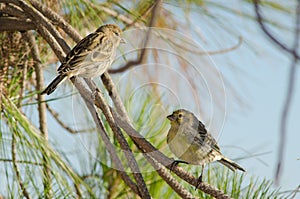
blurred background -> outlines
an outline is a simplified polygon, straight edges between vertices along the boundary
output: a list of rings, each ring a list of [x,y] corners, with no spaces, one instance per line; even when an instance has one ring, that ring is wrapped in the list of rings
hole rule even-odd
[[[278,161],[282,116],[287,95],[293,56],[280,48],[266,36],[258,23],[253,2],[244,0],[192,1],[163,1],[159,10],[154,18],[155,23],[151,29],[147,28],[155,1],[63,1],[42,1],[42,3],[56,12],[84,36],[92,32],[101,25],[107,23],[117,23],[124,31],[123,36],[128,43],[119,47],[117,58],[113,64],[110,72],[135,128],[152,144],[169,157],[173,157],[166,144],[166,135],[170,126],[165,117],[175,109],[182,108],[192,111],[202,121],[217,140],[224,155],[236,161],[248,171],[244,174],[231,172],[216,162],[205,168],[204,180],[237,198],[299,198],[300,161],[299,132],[300,90],[298,77],[300,73],[297,65],[294,73],[295,78],[293,94],[287,119],[285,146],[278,181],[275,186],[275,178]],[[19,32],[1,31],[0,51],[1,69],[0,88],[2,99],[1,109],[0,194],[8,198],[18,197],[23,195],[17,183],[12,162],[13,140],[16,140],[17,158],[23,161],[18,163],[21,175],[30,193],[34,198],[43,196],[41,167],[35,165],[40,160],[43,149],[40,139],[30,134],[39,127],[38,101],[35,95],[35,73],[32,60],[22,36]],[[51,160],[53,192],[56,198],[75,197],[73,181],[58,165],[67,163],[76,175],[86,183],[83,187],[85,197],[91,197],[89,190],[98,198],[135,198],[114,170],[114,167],[83,101],[74,86],[68,82],[61,86],[50,96],[46,96],[49,146],[57,156],[57,160]],[[290,48],[294,46],[297,1],[278,1],[273,0],[260,2],[260,9],[266,26],[281,42]],[[137,158],[146,183],[153,198],[168,196],[174,198],[179,198],[145,161],[130,139],[128,139]],[[60,63],[48,44],[35,32],[45,79],[44,85],[48,84],[56,75],[56,69]],[[119,73],[115,70],[123,66],[130,60],[138,59],[146,41],[146,57],[139,64]],[[201,166],[180,165],[196,176],[201,172]],[[96,78],[96,82],[103,92],[108,102],[112,104],[100,79]],[[72,48],[75,44],[68,35],[61,33]],[[111,132],[110,137],[117,149],[120,149]],[[211,198],[198,191],[195,196]],[[183,182],[185,187],[193,192],[193,187]],[[4,9],[0,13],[0,17],[6,17]],[[26,121],[33,126],[24,127]],[[0,5],[5,8],[5,4],[0,1]],[[14,105],[20,112],[14,111]],[[148,30],[152,33],[147,37]]]

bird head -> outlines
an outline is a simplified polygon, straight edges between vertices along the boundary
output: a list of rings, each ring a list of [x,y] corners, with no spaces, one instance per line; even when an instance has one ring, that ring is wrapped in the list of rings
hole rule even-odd
[[[115,45],[117,46],[121,43],[126,43],[126,41],[125,39],[121,37],[122,31],[119,26],[118,26],[114,24],[108,24],[104,25],[98,28],[96,32],[102,32],[111,38],[113,42],[114,40]]]
[[[171,123],[171,125],[177,125],[188,124],[190,125],[194,123],[194,120],[198,120],[197,119],[194,115],[194,114],[188,111],[183,109],[179,109],[179,110],[174,111],[171,115],[167,116],[167,119],[169,119]]]

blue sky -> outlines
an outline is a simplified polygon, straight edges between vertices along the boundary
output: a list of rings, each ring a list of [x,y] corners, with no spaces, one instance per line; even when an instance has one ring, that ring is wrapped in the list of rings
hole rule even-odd
[[[186,87],[185,74],[181,74],[184,81],[172,82],[172,79],[165,79],[166,75],[170,75],[170,68],[177,74],[179,65],[161,62],[162,66],[160,75],[155,73],[158,83],[172,90],[175,84],[179,87],[179,92],[174,94],[181,100],[180,104],[175,100],[168,99],[169,106],[174,109],[179,105],[194,112],[208,127],[217,138],[224,154],[232,159],[246,157],[250,154],[266,153],[259,156],[237,161],[246,168],[248,177],[254,176],[273,180],[277,157],[279,138],[279,126],[282,109],[287,87],[288,73],[290,66],[290,57],[279,49],[264,36],[257,23],[243,16],[245,13],[253,15],[253,8],[237,1],[232,1],[231,5],[226,4],[241,12],[240,14],[230,14],[221,9],[210,7],[207,12],[217,18],[212,18],[195,10],[188,15],[184,15],[181,10],[171,5],[164,5],[166,9],[174,10],[176,18],[186,24],[191,24],[179,28],[178,34],[182,34],[197,43],[200,50],[213,51],[230,47],[236,44],[240,36],[244,39],[240,47],[233,51],[227,53],[210,56],[181,55],[193,63],[193,70],[200,71],[200,76],[191,73],[199,85],[197,93],[202,95],[190,97],[190,88]],[[281,183],[284,190],[295,189],[299,184],[300,174],[299,170],[300,162],[300,148],[298,143],[300,139],[299,126],[300,103],[299,81],[296,81],[295,91],[291,111],[289,115],[287,141]],[[93,135],[80,135],[76,136],[65,134],[50,133],[51,140],[60,140],[58,146],[71,146],[77,143],[93,139]],[[292,26],[293,17],[283,15],[270,12],[265,15],[287,26]],[[209,74],[210,67],[222,74],[226,82],[219,88],[214,89],[213,81],[216,76]],[[292,43],[292,30],[272,29],[285,42]],[[132,73],[140,83],[137,87],[146,85],[148,80],[144,75],[142,66]],[[59,102],[53,102],[54,107],[58,109],[74,108],[74,104],[66,105],[63,100],[69,101],[69,99],[60,99]],[[126,74],[113,75],[115,82],[121,81],[120,86],[125,85],[130,76],[126,78]],[[212,108],[209,99],[211,93],[216,98],[224,104],[224,110],[214,103]],[[79,120],[86,124],[82,119],[73,119],[71,123],[76,124],[80,130]],[[201,108],[204,114],[200,114],[197,103],[208,103]],[[78,115],[79,111],[74,113],[75,117],[89,118],[89,115]],[[61,88],[52,96],[61,95],[65,90]],[[78,157],[79,150],[74,149],[71,153]],[[133,35],[128,32],[124,36],[129,37]],[[235,92],[229,87],[228,82],[234,88]],[[49,115],[50,124],[54,122]],[[113,66],[119,66],[117,61]],[[154,68],[149,72],[156,72]],[[122,78],[126,81],[122,85]],[[162,89],[162,93],[169,91]],[[54,72],[51,67],[52,77]],[[297,69],[297,77],[300,72]],[[224,93],[222,86],[226,89]],[[161,119],[165,119],[164,114]]]

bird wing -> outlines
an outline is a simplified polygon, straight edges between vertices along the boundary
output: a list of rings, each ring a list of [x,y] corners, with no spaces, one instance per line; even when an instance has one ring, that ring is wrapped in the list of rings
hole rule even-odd
[[[67,72],[72,70],[76,70],[78,64],[83,62],[84,61],[98,61],[96,62],[106,61],[110,58],[113,45],[113,43],[101,32],[95,32],[90,34],[79,42],[67,55],[64,62],[62,64],[58,69],[59,74],[60,73],[67,73]]]
[[[206,129],[204,124],[200,121],[198,121],[197,130],[199,136],[198,136],[194,138],[198,139],[198,143],[200,141],[202,143],[207,143],[209,145],[215,150],[220,152],[220,148],[217,143],[215,139],[212,136]]]

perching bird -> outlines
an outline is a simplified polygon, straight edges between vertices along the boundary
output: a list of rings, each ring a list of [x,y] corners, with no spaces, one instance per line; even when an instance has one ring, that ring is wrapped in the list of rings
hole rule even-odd
[[[198,178],[198,182],[197,187],[201,181],[202,183],[202,177],[204,166],[208,163],[215,161],[217,161],[221,163],[233,171],[238,170],[245,172],[245,169],[244,169],[236,163],[229,159],[223,156],[218,145],[216,141],[208,131],[205,128],[204,124],[200,121],[197,118],[194,114],[184,109],[180,109],[175,111],[171,115],[167,116],[171,123],[171,127],[168,133],[167,138],[167,142],[170,149],[173,154],[181,160],[174,161],[171,168],[179,163],[184,163],[196,165],[201,165],[202,169],[200,177]]]
[[[112,63],[114,58],[115,58],[116,50],[120,43],[125,43],[125,40],[121,38],[120,33],[121,35],[122,31],[117,25],[112,24],[108,24],[100,27],[93,33],[90,34],[81,40],[67,55],[64,61],[61,65],[57,70],[59,74],[47,87],[41,94],[51,94],[57,87],[61,83],[65,80],[74,76],[78,76],[86,78],[91,78],[99,76],[103,74]]]

